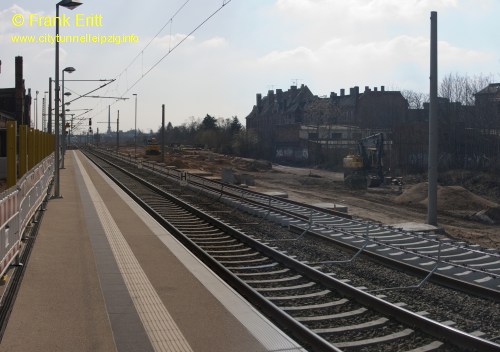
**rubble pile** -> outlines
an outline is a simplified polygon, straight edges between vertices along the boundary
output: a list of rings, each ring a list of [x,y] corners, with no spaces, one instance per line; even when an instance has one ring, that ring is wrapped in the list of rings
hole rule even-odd
[[[498,204],[474,194],[461,186],[438,186],[437,198],[438,200],[438,209],[448,211],[463,211],[478,212],[486,209],[498,207]],[[427,182],[423,182],[414,185],[403,191],[404,192],[394,199],[397,204],[408,205],[427,206],[428,184]]]

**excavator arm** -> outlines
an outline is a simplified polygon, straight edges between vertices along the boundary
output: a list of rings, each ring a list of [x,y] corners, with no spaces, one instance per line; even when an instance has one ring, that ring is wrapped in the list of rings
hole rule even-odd
[[[344,158],[344,177],[346,185],[351,188],[365,188],[368,186],[374,187],[384,183],[383,167],[384,147],[384,137],[383,133],[378,133],[359,140],[357,147],[358,148],[357,155],[350,155]]]

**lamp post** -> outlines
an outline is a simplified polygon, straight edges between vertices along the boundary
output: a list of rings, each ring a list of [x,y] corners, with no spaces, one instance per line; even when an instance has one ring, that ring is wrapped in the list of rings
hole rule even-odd
[[[60,160],[59,147],[60,141],[59,118],[59,69],[59,22],[61,21],[56,21],[56,30],[55,53],[55,138],[55,165],[54,170],[55,185],[54,198],[60,198],[60,177],[59,164]],[[56,4],[56,18],[60,18],[59,15],[59,7],[61,6],[71,10],[81,5],[82,3],[78,1],[66,0],[62,0]]]
[[[135,125],[134,142],[134,158],[137,158],[137,94],[133,94],[134,97],[135,95]]]
[[[47,127],[46,122],[47,114],[46,110],[47,96],[48,91],[46,91],[45,90],[44,95],[42,102],[42,131],[47,131]]]
[[[73,119],[75,114],[69,114],[67,115],[71,116],[71,120],[68,131],[67,136],[68,134],[67,140],[66,147],[71,146],[71,135],[73,127]],[[69,109],[65,111],[70,111]]]
[[[53,81],[51,77],[49,79],[49,87],[48,114],[47,118],[48,118],[47,126],[47,130],[49,134],[52,134],[52,81]]]
[[[119,109],[117,112],[117,123],[116,121],[117,127],[117,143],[116,150],[117,156],[119,153]]]
[[[35,129],[38,129],[38,96],[39,92],[37,89],[35,99],[35,123],[34,125]]]
[[[65,116],[66,106],[64,101],[65,97],[71,95],[71,93],[65,93],[65,88],[64,90],[65,83],[64,74],[65,72],[70,73],[74,72],[76,68],[70,67],[66,67],[66,68],[62,70],[62,109],[63,107],[62,116],[62,159],[61,168],[64,168],[64,164],[66,147],[66,135],[65,137],[66,129],[66,121]]]

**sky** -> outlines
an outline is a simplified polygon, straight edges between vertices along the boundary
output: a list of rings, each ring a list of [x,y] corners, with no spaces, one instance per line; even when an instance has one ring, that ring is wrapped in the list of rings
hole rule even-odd
[[[209,114],[218,118],[231,118],[236,115],[243,125],[254,104],[256,93],[266,94],[269,89],[286,89],[295,84],[306,84],[315,95],[322,96],[355,86],[381,86],[395,90],[410,90],[427,93],[429,89],[429,60],[430,11],[438,11],[438,78],[450,73],[465,75],[492,75],[500,83],[500,20],[500,0],[170,0],[125,1],[121,0],[82,0],[83,4],[73,10],[60,8],[60,16],[66,16],[60,27],[60,36],[128,36],[131,40],[125,43],[60,43],[60,69],[73,66],[77,71],[65,75],[65,90],[73,94],[65,100],[72,100],[104,84],[103,78],[116,80],[93,94],[102,98],[80,98],[70,104],[68,114],[80,115],[82,131],[88,128],[88,118],[92,118],[94,130],[107,131],[108,105],[111,110],[112,130],[116,130],[116,121],[119,110],[120,130],[138,129],[144,132],[155,131],[161,126],[162,104],[165,104],[165,121],[176,126],[194,121]],[[47,96],[49,77],[55,78],[55,44],[42,42],[56,33],[51,18],[55,15],[56,1],[42,0],[2,0],[0,7],[0,88],[14,87],[14,56],[24,56],[25,88],[31,88],[33,98],[38,90],[38,125],[41,130],[42,98]],[[37,43],[14,43],[13,36],[35,36]],[[137,121],[134,115],[137,99]]]

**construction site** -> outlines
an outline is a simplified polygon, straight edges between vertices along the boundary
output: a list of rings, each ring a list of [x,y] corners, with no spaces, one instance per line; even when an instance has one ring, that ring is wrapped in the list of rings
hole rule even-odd
[[[230,170],[236,175],[250,175],[252,180],[251,184],[241,183],[241,187],[252,189],[258,192],[269,193],[307,204],[320,204],[329,203],[346,205],[349,214],[360,218],[373,220],[388,225],[411,226],[411,224],[422,224],[426,223],[427,201],[427,182],[425,174],[407,175],[398,182],[357,190],[351,189],[345,185],[343,173],[314,168],[304,168],[279,165],[267,161],[223,155],[204,150],[170,150],[166,152],[163,163],[160,155],[145,155],[144,148],[140,146],[137,150],[137,157],[145,160],[157,162],[196,174],[212,178],[221,179],[224,170]],[[439,175],[438,198],[438,226],[441,233],[453,239],[481,245],[488,248],[500,248],[500,235],[497,228],[500,223],[500,180],[493,174],[465,171],[450,171]],[[134,148],[122,148],[122,153],[133,156]],[[240,183],[241,177],[235,177],[236,183]]]

